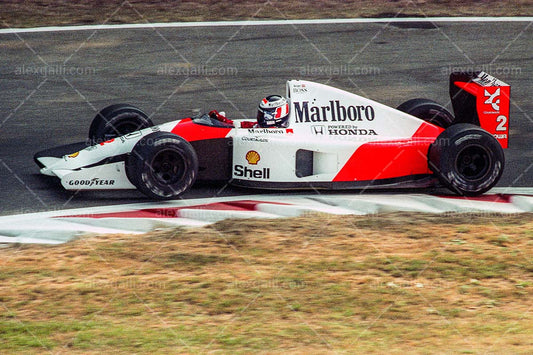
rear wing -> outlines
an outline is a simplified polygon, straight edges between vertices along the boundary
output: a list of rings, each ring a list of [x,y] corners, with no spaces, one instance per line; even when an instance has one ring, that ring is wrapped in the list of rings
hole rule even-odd
[[[470,123],[475,124],[486,130],[496,138],[503,148],[508,148],[509,128],[510,86],[498,79],[484,72],[464,73],[466,72],[455,72],[450,75],[450,95],[455,115],[454,123]]]

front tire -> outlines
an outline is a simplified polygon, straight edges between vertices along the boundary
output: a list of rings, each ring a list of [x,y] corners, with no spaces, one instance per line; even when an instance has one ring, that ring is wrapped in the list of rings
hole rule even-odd
[[[443,106],[432,100],[420,98],[416,98],[407,101],[398,106],[397,110],[401,111],[443,128],[451,126],[454,120],[454,116]]]
[[[153,126],[154,125],[145,112],[134,106],[126,104],[115,104],[106,107],[99,112],[92,121],[89,131],[89,139],[92,144],[97,144],[141,129]]]
[[[429,148],[428,157],[429,167],[446,187],[460,195],[469,196],[479,195],[491,189],[499,180],[503,172],[505,162],[503,149],[497,140],[490,134],[478,126],[462,123],[451,126],[439,135],[436,140]]]
[[[174,134],[167,132],[154,132],[144,137],[135,145],[126,162],[126,173],[133,185],[150,198],[166,200],[176,198],[187,190],[195,182],[198,172],[198,159],[194,148],[184,139]]]

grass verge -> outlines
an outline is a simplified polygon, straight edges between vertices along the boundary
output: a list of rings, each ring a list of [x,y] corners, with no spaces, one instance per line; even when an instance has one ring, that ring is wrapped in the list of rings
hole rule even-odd
[[[445,352],[470,353],[528,353],[533,346],[532,296],[533,292],[533,214],[507,216],[397,214],[357,217],[316,215],[284,220],[264,220],[224,221],[205,228],[155,232],[140,236],[119,235],[86,237],[60,246],[11,246],[0,250],[0,353],[21,353],[49,351],[56,353],[202,353],[210,351],[246,353],[258,351],[300,353],[318,352],[411,353]]]

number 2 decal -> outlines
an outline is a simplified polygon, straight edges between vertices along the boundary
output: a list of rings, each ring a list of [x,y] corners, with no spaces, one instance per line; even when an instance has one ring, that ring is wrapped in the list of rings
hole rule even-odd
[[[496,126],[496,131],[505,131],[508,129],[504,126],[507,124],[507,117],[503,115],[501,115],[497,117],[496,120],[498,123],[497,128]]]

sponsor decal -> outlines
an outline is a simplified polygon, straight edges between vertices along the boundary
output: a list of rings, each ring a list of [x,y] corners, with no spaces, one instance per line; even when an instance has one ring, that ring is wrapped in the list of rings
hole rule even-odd
[[[78,156],[80,152],[79,151],[72,154],[68,155],[68,158],[76,158]]]
[[[234,175],[237,177],[251,178],[258,179],[270,179],[270,168],[254,169],[249,168],[241,165],[235,165],[234,168]]]
[[[313,125],[311,128],[313,133],[316,135],[324,135],[325,133],[325,126],[321,125]]]
[[[302,93],[306,93],[307,91],[307,87],[306,89],[305,84],[295,84],[297,85],[293,85],[292,90],[293,93],[297,94]]]
[[[494,130],[497,132],[507,132],[507,123],[508,119],[506,115],[500,114],[500,101],[501,91],[499,86],[492,94],[488,89],[484,89],[484,97],[487,99],[483,102],[489,110],[484,110],[483,113],[486,114],[493,114],[498,115],[495,120],[496,120],[496,126]],[[494,133],[494,137],[498,139],[507,139],[507,134],[503,133]]]
[[[319,125],[313,125],[311,127],[313,134],[318,135],[323,135],[325,134],[339,136],[349,136],[378,135],[373,129],[363,129],[356,126],[348,125],[333,125],[329,126]]]
[[[248,131],[251,134],[292,134],[294,133],[293,129],[270,128],[269,128],[249,128]]]
[[[499,113],[500,107],[499,108],[500,101],[500,97],[499,99],[500,93],[500,88],[498,88],[495,92],[491,94],[486,88],[484,91],[484,96],[488,99],[483,103],[486,104],[490,104],[493,110],[494,110]]]
[[[334,122],[355,121],[373,121],[375,118],[375,111],[373,107],[369,105],[356,105],[358,106],[351,105],[347,106],[341,105],[340,100],[330,100],[329,105],[323,106],[310,106],[308,101],[298,102],[294,102],[295,118],[295,123],[314,122]]]
[[[302,93],[306,93],[308,91],[307,88],[293,88],[293,93],[297,94]]]
[[[480,85],[485,87],[490,86],[498,86],[507,85],[501,81],[493,76],[484,72],[481,72],[479,76],[472,80],[472,81],[477,83]]]
[[[261,158],[259,154],[259,153],[254,150],[251,150],[250,152],[249,150],[245,156],[246,159],[250,165],[257,165]]]
[[[298,85],[294,85],[293,88],[293,93],[297,93],[295,94],[302,93],[307,93],[308,91],[305,84],[302,84]]]
[[[267,138],[257,137],[242,137],[241,140],[244,141],[254,142],[267,143],[268,141],[268,139]]]
[[[116,180],[110,179],[109,180],[97,178],[91,178],[93,179],[75,180],[71,180],[67,183],[71,186],[85,186],[89,187],[96,186],[107,186],[114,185]]]
[[[337,125],[333,126],[328,126],[327,128],[329,136],[330,135],[340,135],[344,136],[348,135],[352,136],[371,135],[377,135],[377,133],[372,129],[361,129],[356,126],[346,125]]]

